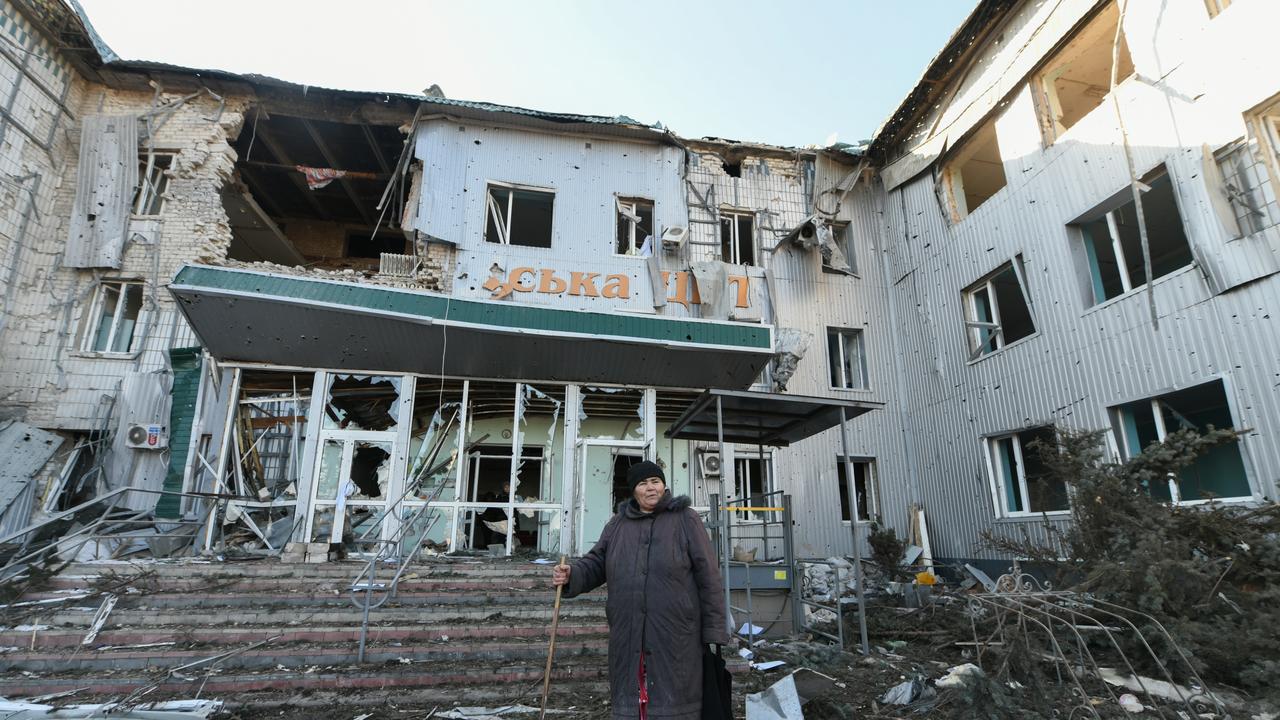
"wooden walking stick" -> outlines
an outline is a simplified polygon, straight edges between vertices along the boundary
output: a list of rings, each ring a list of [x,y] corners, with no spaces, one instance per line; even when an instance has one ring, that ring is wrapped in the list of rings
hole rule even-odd
[[[545,666],[539,720],[545,720],[545,716],[555,647],[563,585],[557,585],[556,589],[550,638],[547,658]],[[558,567],[565,567],[567,556],[561,555]]]

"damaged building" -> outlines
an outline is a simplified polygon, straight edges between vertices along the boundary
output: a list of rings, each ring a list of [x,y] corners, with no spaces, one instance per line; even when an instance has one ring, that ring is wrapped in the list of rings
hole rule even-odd
[[[778,523],[784,500],[793,557],[847,556],[875,520],[920,543],[933,561],[1004,564],[979,533],[1038,534],[1071,518],[1067,488],[1043,486],[1028,445],[1056,429],[1107,429],[1113,457],[1129,457],[1178,428],[1239,427],[1243,435],[1149,492],[1174,503],[1274,502],[1280,470],[1278,207],[1280,88],[1269,75],[1239,78],[1241,65],[1270,66],[1261,34],[1276,23],[1276,8],[1259,1],[1118,6],[1116,2],[981,2],[869,144],[792,149],[716,138],[688,139],[625,117],[570,115],[446,98],[308,88],[269,78],[117,59],[75,9],[55,0],[4,0],[0,213],[0,424],[0,453],[12,458],[0,480],[0,542],[114,492],[112,504],[156,518],[156,534],[182,535],[194,553],[323,546],[334,557],[383,551],[583,554],[626,492],[625,468],[643,458],[666,466],[673,490],[704,510],[730,497],[744,501],[729,521],[744,528]],[[706,390],[755,393],[779,404],[745,405],[714,430],[689,430],[707,417]],[[848,422],[807,436],[779,397],[838,407]],[[777,431],[757,442],[732,441],[766,425]]]

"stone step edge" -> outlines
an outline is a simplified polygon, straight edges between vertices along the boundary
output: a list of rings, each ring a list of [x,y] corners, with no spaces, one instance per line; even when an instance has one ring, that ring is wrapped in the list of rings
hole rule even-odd
[[[278,690],[361,689],[370,688],[437,686],[441,685],[474,686],[540,681],[543,676],[543,667],[525,666],[497,669],[490,673],[460,672],[433,673],[423,666],[406,666],[414,668],[414,672],[406,674],[372,673],[281,673],[258,675],[204,675],[194,671],[192,680],[173,679],[161,685],[151,697],[174,693],[193,692],[200,687],[202,697],[215,697],[218,693]],[[88,694],[128,693],[154,683],[150,676],[91,681],[80,678],[26,678],[22,680],[0,680],[0,696],[7,697],[49,694],[80,688]],[[554,681],[593,680],[607,677],[607,669],[602,662],[587,666],[559,665],[551,672]]]
[[[271,625],[251,626],[242,625],[229,628],[206,627],[195,629],[178,626],[170,630],[163,628],[137,628],[107,629],[100,632],[92,646],[140,644],[174,640],[200,642],[216,645],[212,640],[225,639],[227,644],[259,640],[274,636],[283,636],[281,642],[342,642],[359,640],[359,627],[347,625],[299,628],[290,626]],[[547,628],[540,626],[515,627],[490,625],[447,626],[403,625],[385,626],[371,625],[367,636],[369,641],[421,636],[433,639],[443,636],[460,639],[495,637],[549,637]],[[53,642],[53,647],[79,646],[85,634],[84,628],[53,628],[36,632],[36,646],[41,647]],[[609,626],[599,623],[562,622],[559,626],[560,636],[607,634]],[[0,647],[27,647],[31,641],[31,632],[2,632],[0,636]]]

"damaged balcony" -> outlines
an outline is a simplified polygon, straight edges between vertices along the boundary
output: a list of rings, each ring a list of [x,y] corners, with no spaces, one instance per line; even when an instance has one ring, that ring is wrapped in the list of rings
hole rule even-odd
[[[413,256],[413,249],[400,227],[407,194],[400,163],[405,147],[405,135],[394,125],[343,122],[284,114],[257,106],[233,145],[238,155],[234,177],[222,190],[222,200],[233,234],[229,260],[369,274],[379,272],[382,254]]]
[[[256,362],[281,366],[437,374],[457,377],[609,383],[671,387],[744,389],[750,386],[773,357],[773,327],[766,325],[628,315],[517,305],[508,302],[462,299],[418,290],[228,268],[187,265],[180,270],[169,288],[202,344],[220,361]]]

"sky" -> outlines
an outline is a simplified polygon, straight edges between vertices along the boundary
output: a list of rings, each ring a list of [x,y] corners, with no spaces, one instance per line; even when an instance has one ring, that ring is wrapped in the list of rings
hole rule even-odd
[[[653,0],[625,3],[602,0],[451,0],[218,0],[80,0],[101,37],[122,58],[270,76],[311,86],[417,94],[436,83],[449,98],[492,102],[554,112],[628,116],[647,124],[659,122],[686,138],[708,136],[789,146],[821,145],[867,139],[900,103],[928,64],[975,4],[975,0],[736,0]]]

